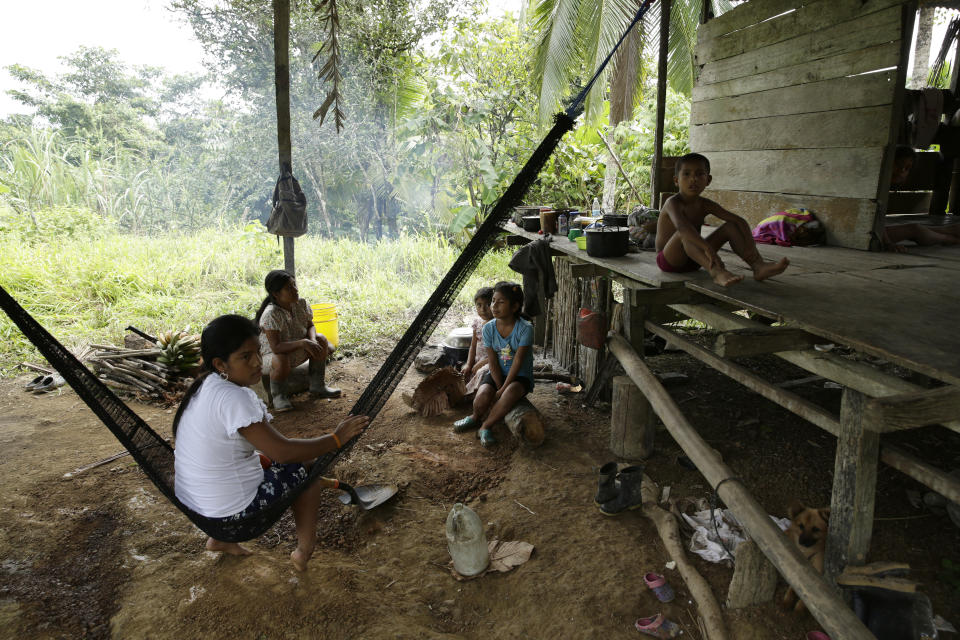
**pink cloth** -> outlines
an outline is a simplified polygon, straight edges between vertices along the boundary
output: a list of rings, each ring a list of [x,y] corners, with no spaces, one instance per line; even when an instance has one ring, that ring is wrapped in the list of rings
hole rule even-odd
[[[761,221],[752,231],[752,235],[756,243],[775,244],[786,247],[793,246],[793,235],[799,225],[815,220],[814,216],[808,214],[806,209],[791,209],[773,215]]]

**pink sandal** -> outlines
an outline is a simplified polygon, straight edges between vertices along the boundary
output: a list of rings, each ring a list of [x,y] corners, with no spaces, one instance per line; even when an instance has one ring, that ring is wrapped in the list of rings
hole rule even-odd
[[[661,603],[666,603],[670,602],[674,599],[675,594],[671,586],[666,580],[663,575],[651,572],[644,575],[644,581],[647,587],[651,589]]]
[[[680,629],[677,624],[667,619],[660,613],[652,617],[636,619],[635,627],[640,633],[663,639],[674,638],[678,637],[680,633]]]

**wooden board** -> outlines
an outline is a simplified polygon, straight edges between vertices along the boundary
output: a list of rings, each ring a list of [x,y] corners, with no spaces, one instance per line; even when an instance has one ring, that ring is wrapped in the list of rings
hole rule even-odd
[[[863,148],[724,151],[713,152],[709,156],[713,178],[712,188],[716,189],[784,193],[875,199],[877,194],[879,174],[885,148],[881,147]]]
[[[873,200],[865,198],[826,197],[806,195],[739,190],[717,189],[716,180],[710,189],[704,192],[704,196],[713,200],[725,208],[745,218],[752,227],[764,218],[789,208],[807,208],[826,226],[828,245],[858,249],[867,249],[876,212],[876,204]],[[710,154],[711,159],[717,154]]]
[[[816,32],[805,34],[789,40],[750,51],[741,55],[705,64],[702,68],[697,83],[708,84],[733,79],[794,65],[801,61],[818,60],[894,41],[899,41],[901,30],[901,7],[892,7],[885,10],[870,14],[857,21],[836,25]]]
[[[960,333],[954,330],[955,319],[960,317],[960,299],[935,295],[906,286],[894,289],[888,284],[853,273],[807,273],[792,275],[788,272],[772,280],[759,283],[749,279],[729,289],[724,289],[705,279],[689,281],[686,286],[723,301],[739,305],[767,316],[789,320],[791,325],[952,384],[960,384],[960,360],[955,354],[960,353]],[[918,284],[924,278],[923,270],[915,270]],[[960,278],[960,264],[956,272]]]
[[[908,269],[898,268],[876,269],[868,271],[856,271],[849,274],[855,277],[861,278],[889,285],[889,295],[893,300],[904,290],[926,293],[938,298],[950,298],[960,302],[960,272],[955,268],[951,269],[940,266],[923,266]]]
[[[586,252],[577,248],[576,244],[562,237],[555,236],[551,247],[582,262],[588,262],[610,270],[652,287],[677,287],[682,286],[685,278],[681,275],[662,272],[656,264],[654,252],[650,251],[632,254],[617,258],[596,258],[588,256]],[[504,228],[513,234],[531,239],[539,238],[538,234],[524,231],[512,223],[508,223]]]
[[[721,15],[701,25],[698,30],[698,44],[714,39],[731,32],[745,28],[779,14],[796,8],[802,4],[802,0],[779,0],[757,1],[746,2]]]
[[[902,0],[817,0],[805,4],[793,11],[779,14],[771,14],[769,18],[736,31],[708,40],[698,40],[696,59],[698,64],[735,56],[758,48],[775,44],[805,34],[814,32],[843,23],[848,23],[848,29],[853,30],[857,28],[854,21],[859,21],[869,14],[902,4]]]
[[[891,115],[890,106],[864,108],[771,117],[754,117],[748,120],[691,126],[689,131],[690,147],[701,153],[740,150],[860,147],[879,147],[887,144],[887,129],[877,124],[889,122]]]
[[[736,96],[776,88],[837,78],[842,78],[896,66],[899,62],[900,46],[899,42],[889,42],[857,50],[812,61],[803,59],[791,65],[765,72],[708,84],[698,84],[693,88],[692,97],[694,102],[730,96]]]
[[[892,104],[895,73],[888,71],[857,76],[853,78],[841,78],[771,89],[746,95],[694,102],[691,107],[691,124],[695,125],[778,116],[848,110]],[[889,123],[890,112],[873,116],[881,118],[874,121],[874,128],[886,130],[882,125]],[[885,134],[882,139],[883,146],[888,141]]]

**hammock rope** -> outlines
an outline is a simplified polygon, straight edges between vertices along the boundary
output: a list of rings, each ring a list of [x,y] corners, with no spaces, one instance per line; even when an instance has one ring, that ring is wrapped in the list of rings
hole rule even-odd
[[[242,542],[259,536],[272,526],[296,498],[342,454],[352,448],[356,438],[341,449],[320,457],[312,467],[308,479],[281,499],[246,518],[229,523],[197,514],[177,499],[174,490],[174,451],[169,444],[31,316],[4,288],[0,285],[0,306],[21,331],[121,443],[164,496],[206,534],[224,542]],[[588,92],[630,30],[638,23],[654,0],[645,0],[617,44],[600,66],[591,80],[564,112],[556,114],[553,126],[490,212],[354,405],[350,413],[375,418],[393,391],[483,258],[492,247],[512,209],[518,205],[565,133],[573,128]]]

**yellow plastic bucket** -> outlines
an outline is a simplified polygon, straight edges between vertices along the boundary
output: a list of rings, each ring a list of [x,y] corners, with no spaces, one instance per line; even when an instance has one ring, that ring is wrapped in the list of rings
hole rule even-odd
[[[332,346],[337,347],[339,343],[338,326],[338,318],[335,305],[331,303],[317,303],[311,305],[314,325],[318,334],[323,334],[328,340]]]

